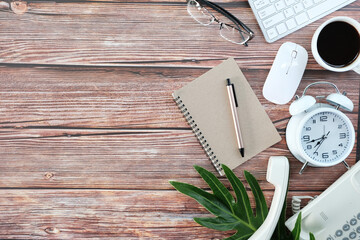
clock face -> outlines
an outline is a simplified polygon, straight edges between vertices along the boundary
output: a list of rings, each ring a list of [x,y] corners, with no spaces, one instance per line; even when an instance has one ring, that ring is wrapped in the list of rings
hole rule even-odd
[[[349,119],[345,115],[340,112],[334,111],[326,111],[326,110],[314,114],[307,120],[303,126],[300,134],[301,138],[301,145],[305,155],[315,162],[325,164],[330,164],[334,162],[342,162],[350,153],[354,145],[353,127]]]

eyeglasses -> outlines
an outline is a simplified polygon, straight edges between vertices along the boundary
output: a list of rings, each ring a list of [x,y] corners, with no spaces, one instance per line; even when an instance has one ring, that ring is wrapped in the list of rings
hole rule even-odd
[[[188,0],[187,6],[187,10],[190,15],[199,23],[205,26],[207,26],[215,22],[220,25],[220,35],[225,39],[233,43],[237,44],[241,44],[247,46],[247,42],[251,40],[254,36],[254,34],[250,28],[249,28],[243,23],[229,12],[223,8],[216,4],[212,2],[204,0]],[[221,14],[226,17],[224,22],[213,15],[206,7],[210,8]]]

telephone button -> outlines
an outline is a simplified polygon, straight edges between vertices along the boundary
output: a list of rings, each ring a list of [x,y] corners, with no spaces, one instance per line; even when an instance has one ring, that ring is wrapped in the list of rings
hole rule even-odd
[[[345,231],[348,231],[350,229],[350,225],[349,224],[345,224],[342,229]]]
[[[355,232],[351,232],[349,236],[351,240],[352,239],[355,239],[356,237],[356,233]]]
[[[350,220],[350,224],[353,226],[357,224],[357,220],[354,218]]]
[[[343,231],[341,230],[337,230],[335,234],[335,235],[339,237],[343,235]]]
[[[360,227],[359,225],[356,229],[356,232],[359,233],[360,233]]]

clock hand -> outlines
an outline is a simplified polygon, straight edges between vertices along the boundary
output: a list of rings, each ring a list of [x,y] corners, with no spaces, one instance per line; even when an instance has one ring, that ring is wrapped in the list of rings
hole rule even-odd
[[[318,140],[323,138],[323,135],[322,137],[315,139],[314,139],[305,143],[309,144],[307,143],[312,143]]]
[[[314,154],[317,153],[318,150],[321,145],[330,133],[330,131],[325,135],[324,135],[320,141],[314,146],[314,149],[317,145],[317,148],[314,153]]]
[[[314,149],[317,145],[318,146],[314,152],[314,154],[317,153],[318,150],[322,143],[324,142],[325,138],[321,140],[314,146]]]

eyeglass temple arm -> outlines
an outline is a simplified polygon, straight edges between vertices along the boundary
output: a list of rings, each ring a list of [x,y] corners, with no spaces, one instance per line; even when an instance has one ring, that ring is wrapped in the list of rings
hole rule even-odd
[[[224,15],[230,19],[230,20],[236,24],[239,29],[239,25],[242,27],[251,34],[251,38],[253,35],[253,31],[248,27],[232,14],[220,6],[210,1],[204,0],[198,0],[201,2],[205,4],[214,10]]]

